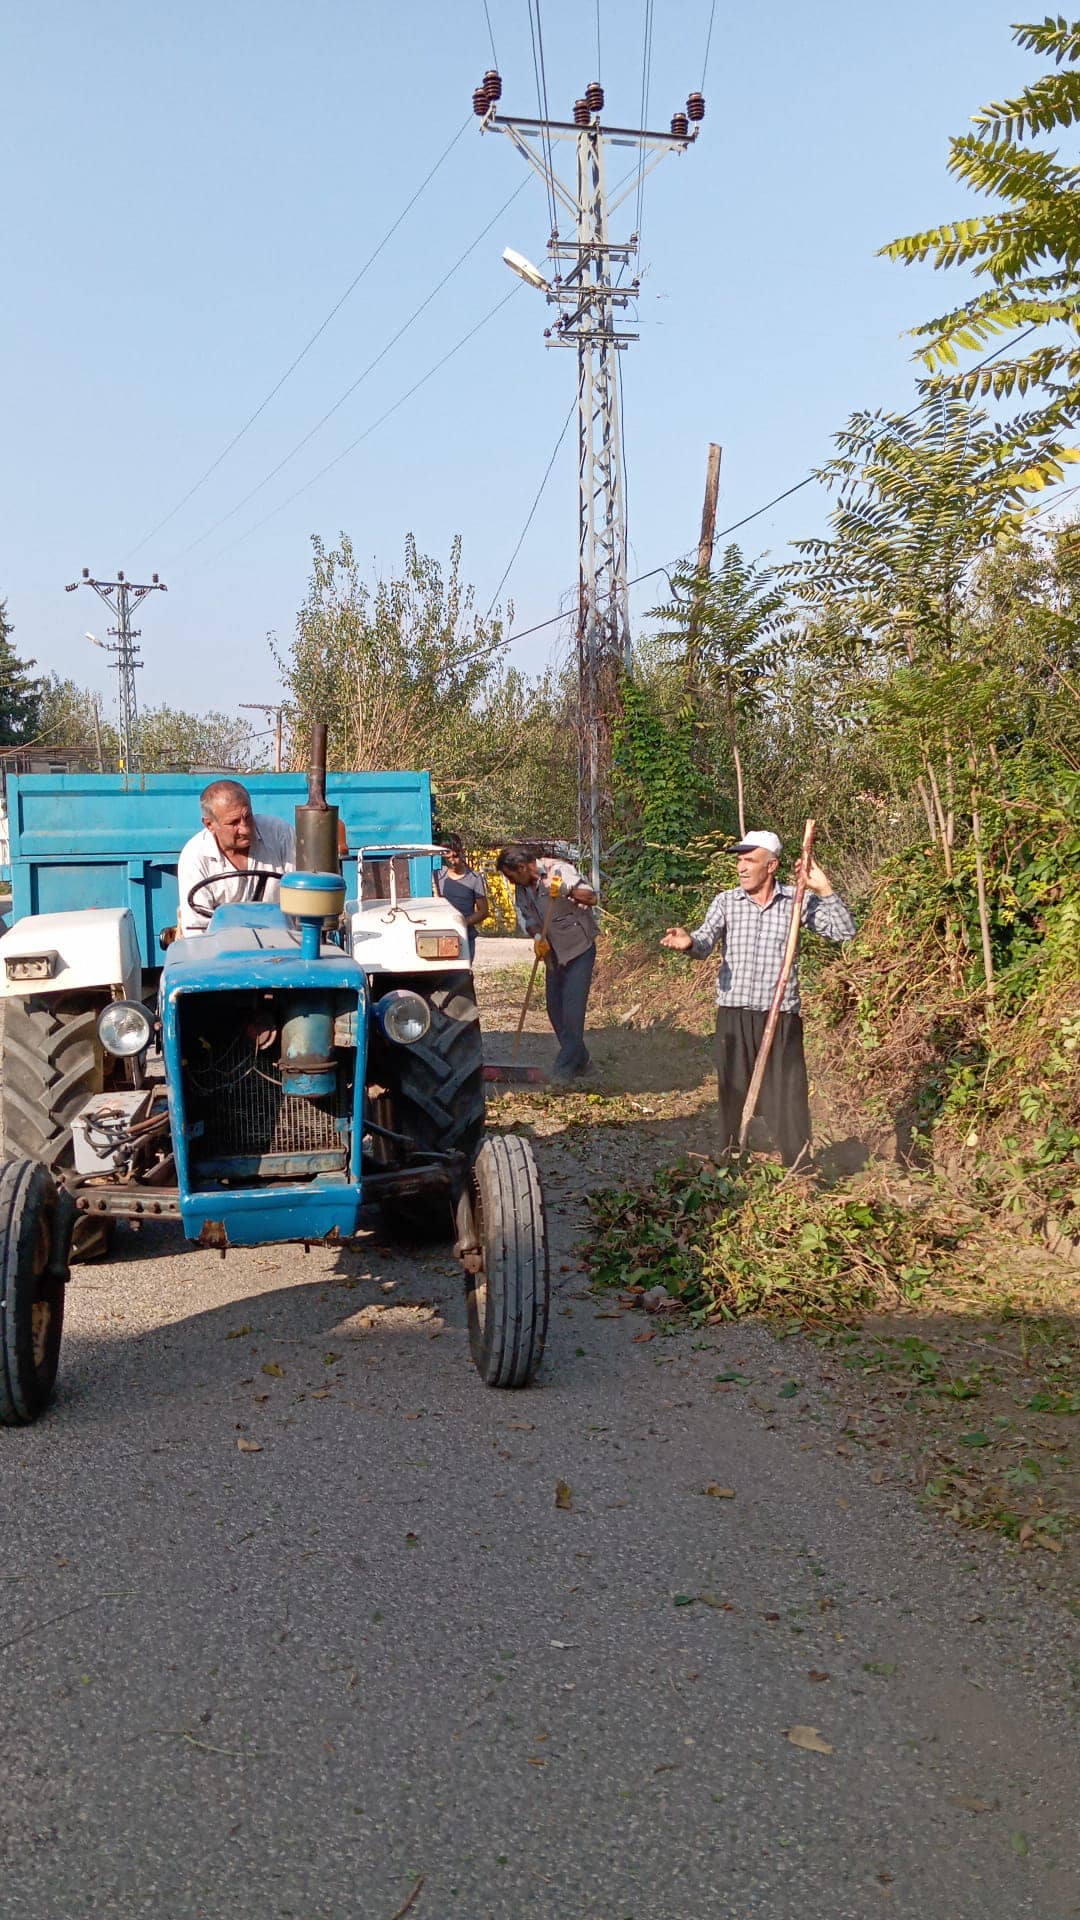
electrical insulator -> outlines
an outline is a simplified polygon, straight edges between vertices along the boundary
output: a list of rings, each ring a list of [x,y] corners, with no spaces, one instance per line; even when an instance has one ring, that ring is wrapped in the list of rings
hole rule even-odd
[[[684,113],[678,112],[671,118],[671,134],[677,137],[684,138],[688,136],[689,130],[689,125],[687,117]]]
[[[485,86],[480,86],[473,91],[472,100],[474,113],[479,117],[483,117],[487,112],[489,103]]]
[[[497,102],[501,98],[502,90],[502,84],[501,77],[496,69],[490,69],[484,74],[483,86],[489,104]]]
[[[705,113],[705,102],[703,93],[696,91],[689,94],[686,105],[688,117],[691,122],[697,123],[703,120]]]
[[[122,570],[118,570],[117,577],[120,582],[124,582],[124,574]]]
[[[85,579],[89,579],[90,576],[88,568],[84,567],[82,570],[82,577]]]
[[[603,108],[605,99],[603,87],[597,80],[586,86],[585,99],[591,113],[599,113]]]
[[[152,583],[156,586],[159,582],[159,576],[157,572],[152,573]]]
[[[573,111],[573,118],[575,126],[582,128],[588,127],[590,120],[590,112],[588,103],[586,99],[582,98],[575,101]]]

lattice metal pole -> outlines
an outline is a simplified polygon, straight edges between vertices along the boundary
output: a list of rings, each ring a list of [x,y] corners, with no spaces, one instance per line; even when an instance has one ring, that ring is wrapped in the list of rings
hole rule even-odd
[[[142,632],[131,627],[131,611],[153,590],[167,591],[155,572],[150,583],[129,583],[121,570],[114,582],[91,578],[89,570],[84,567],[81,579],[66,586],[65,591],[74,592],[81,585],[89,585],[115,616],[117,624],[107,630],[114,644],[104,647],[116,660],[118,680],[118,727],[120,748],[119,771],[126,772],[141,771],[141,763],[135,671],[143,665],[136,643]]]
[[[592,884],[599,889],[602,825],[607,799],[618,671],[630,664],[624,460],[617,355],[638,336],[616,325],[616,314],[637,297],[637,279],[621,287],[612,278],[613,265],[628,269],[637,259],[638,234],[612,244],[608,220],[668,152],[685,152],[695,139],[705,106],[700,94],[689,97],[686,114],[674,115],[670,133],[601,125],[603,90],[594,82],[575,105],[573,122],[500,115],[494,109],[502,90],[498,74],[488,73],[472,98],[483,131],[502,131],[544,181],[557,214],[547,250],[555,271],[550,285],[532,269],[528,273],[560,310],[558,323],[544,333],[548,345],[576,347],[578,358],[578,603],[577,648],[582,725],[580,763],[584,833],[590,849]],[[608,203],[604,153],[611,142],[638,147],[639,160],[632,179]],[[560,178],[552,158],[557,142],[574,142],[577,177],[572,187]],[[575,240],[561,242],[557,222],[560,207],[574,219]]]

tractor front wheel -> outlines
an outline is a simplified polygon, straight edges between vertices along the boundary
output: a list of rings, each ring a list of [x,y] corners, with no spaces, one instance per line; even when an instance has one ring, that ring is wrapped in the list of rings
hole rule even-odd
[[[480,1021],[472,975],[459,972],[421,979],[411,976],[388,982],[390,987],[401,985],[424,996],[429,1005],[431,1022],[428,1032],[419,1042],[404,1047],[381,1039],[377,1044],[372,1070],[386,1083],[387,1097],[378,1114],[381,1121],[422,1149],[460,1153],[466,1162],[473,1160],[485,1132],[485,1101]],[[430,1200],[387,1197],[381,1204],[385,1221],[396,1237],[428,1244],[450,1237],[455,1196],[440,1197]]]
[[[458,1206],[459,1247],[466,1269],[469,1336],[473,1360],[486,1386],[520,1389],[532,1383],[542,1358],[548,1323],[550,1282],[544,1210],[538,1171],[530,1143],[517,1135],[488,1134],[472,1168],[470,1190]]]
[[[62,1334],[70,1220],[65,1221],[64,1206],[71,1207],[70,1197],[60,1195],[49,1171],[37,1160],[18,1158],[0,1166],[0,1426],[18,1426],[33,1423],[49,1404],[56,1378]]]

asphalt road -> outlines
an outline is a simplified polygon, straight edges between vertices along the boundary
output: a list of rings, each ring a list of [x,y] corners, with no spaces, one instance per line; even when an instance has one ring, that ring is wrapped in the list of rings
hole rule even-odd
[[[519,1395],[486,1392],[471,1371],[457,1274],[446,1254],[404,1256],[373,1239],[341,1253],[274,1248],[220,1257],[179,1247],[164,1229],[125,1238],[125,1257],[82,1273],[71,1291],[60,1394],[36,1430],[2,1433],[0,1913],[6,1920],[344,1920],[488,1920],[845,1920],[881,1915],[923,1920],[1058,1920],[1078,1912],[1074,1728],[1060,1702],[1065,1622],[1028,1605],[997,1568],[817,1440],[781,1393],[791,1356],[753,1329],[635,1342],[641,1316],[613,1317],[580,1290],[569,1163],[549,1157],[558,1295],[541,1386]],[[739,1366],[753,1391],[718,1390],[716,1374]],[[813,1727],[828,1753],[792,1744],[791,1728]]]

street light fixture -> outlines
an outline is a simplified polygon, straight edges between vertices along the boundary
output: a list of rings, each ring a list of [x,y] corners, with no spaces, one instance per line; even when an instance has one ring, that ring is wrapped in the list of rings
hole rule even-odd
[[[552,290],[550,284],[538,267],[520,253],[508,247],[504,249],[502,257],[504,261],[523,281],[537,289],[549,294]]]

